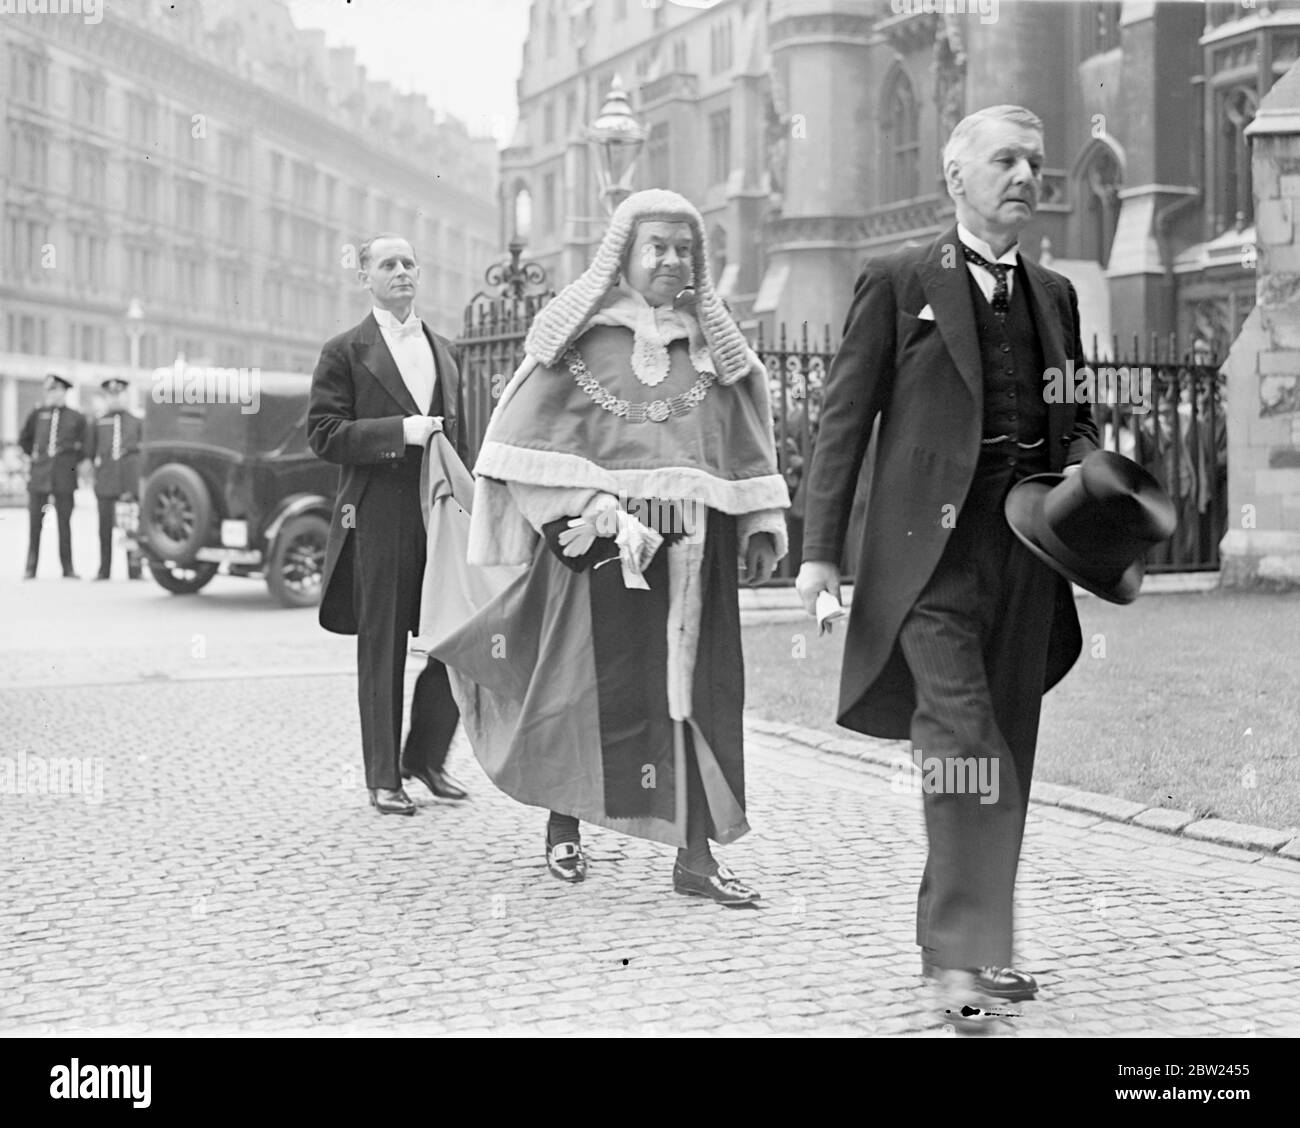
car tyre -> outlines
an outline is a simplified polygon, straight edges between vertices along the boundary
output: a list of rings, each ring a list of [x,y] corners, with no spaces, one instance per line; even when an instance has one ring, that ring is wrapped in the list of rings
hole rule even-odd
[[[283,607],[294,608],[314,606],[320,601],[329,528],[328,520],[317,514],[302,514],[287,521],[277,536],[266,570],[266,581],[271,595]]]
[[[190,561],[206,541],[213,522],[214,508],[210,492],[202,476],[191,467],[178,463],[169,463],[160,467],[148,478],[143,491],[140,516],[141,530],[154,555],[165,560]]]
[[[149,560],[148,565],[149,571],[156,582],[171,593],[179,595],[195,593],[208,584],[217,573],[218,565],[210,562],[201,562],[188,566],[181,566]]]

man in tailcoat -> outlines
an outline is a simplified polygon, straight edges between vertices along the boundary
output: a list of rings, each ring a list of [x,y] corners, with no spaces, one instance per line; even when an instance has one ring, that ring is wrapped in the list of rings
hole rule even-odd
[[[28,487],[29,541],[25,578],[32,580],[36,575],[45,508],[49,498],[53,496],[57,522],[60,560],[64,578],[77,579],[72,560],[71,524],[78,465],[86,456],[86,419],[80,412],[66,405],[67,392],[72,388],[71,382],[56,374],[50,374],[45,381],[45,402],[29,414],[20,432],[19,447],[30,458]]]
[[[116,504],[121,499],[139,499],[140,454],[143,426],[141,418],[128,410],[126,401],[127,381],[119,377],[105,379],[101,385],[108,398],[107,410],[87,430],[87,455],[94,469],[94,491],[97,499],[100,564],[96,580],[110,580],[112,553],[112,536],[116,521]],[[139,578],[141,574],[139,560],[128,560],[129,578]]]
[[[1044,391],[1052,371],[1084,365],[1075,292],[1068,280],[1020,255],[1017,238],[1038,207],[1043,161],[1042,121],[1024,108],[998,105],[960,121],[943,151],[944,173],[958,222],[928,246],[905,248],[867,263],[857,283],[842,343],[831,368],[807,489],[804,553],[797,586],[810,614],[820,591],[838,596],[839,568],[858,475],[875,421],[880,427],[841,674],[838,722],[876,737],[910,739],[921,779],[929,852],[918,899],[917,932],[923,970],[951,998],[1028,999],[1038,990],[1034,976],[1014,967],[1013,893],[1031,781],[1042,694],[1069,671],[1082,646],[1070,585],[1021,545],[1004,519],[1003,502],[1013,483],[1033,473],[1071,471],[1099,442],[1088,404],[1050,402]]]
[[[458,370],[448,341],[428,328],[413,309],[420,271],[412,245],[400,235],[384,234],[367,240],[359,254],[359,278],[373,300],[373,309],[360,324],[326,343],[314,372],[307,423],[309,444],[318,457],[341,466],[340,483],[329,533],[319,620],[328,631],[358,635],[358,682],[365,775],[371,802],[382,814],[414,815],[416,807],[401,785],[404,778],[420,779],[438,798],[462,800],[467,794],[443,769],[459,717],[444,664],[430,658],[415,683],[409,736],[402,747],[403,678],[410,633],[417,633],[427,548],[420,502],[420,473],[425,443],[440,428],[464,460]]]

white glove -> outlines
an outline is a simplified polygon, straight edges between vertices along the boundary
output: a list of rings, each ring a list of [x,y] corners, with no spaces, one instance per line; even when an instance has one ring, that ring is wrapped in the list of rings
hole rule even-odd
[[[423,446],[434,432],[442,430],[443,418],[424,415],[414,415],[403,418],[403,428],[405,445]]]
[[[617,533],[616,515],[619,510],[618,499],[607,492],[598,492],[583,510],[580,516],[569,521],[567,529],[557,538],[565,556],[570,558],[582,556],[591,548],[596,538],[613,536]]]
[[[558,539],[563,555],[570,558],[579,557],[586,553],[593,545],[597,535],[593,523],[579,518],[573,518],[568,523],[568,528],[559,534]]]

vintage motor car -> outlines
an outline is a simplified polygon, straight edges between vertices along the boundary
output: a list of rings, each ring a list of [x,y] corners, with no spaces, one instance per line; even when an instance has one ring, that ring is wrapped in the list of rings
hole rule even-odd
[[[263,576],[274,599],[286,608],[308,606],[319,602],[330,515],[338,483],[338,468],[317,458],[307,446],[306,423],[310,377],[295,373],[258,372],[255,404],[240,402],[172,402],[182,397],[152,396],[146,407],[142,453],[142,481],[136,528],[123,530],[136,541],[154,580],[174,594],[199,592],[222,569],[231,576]]]

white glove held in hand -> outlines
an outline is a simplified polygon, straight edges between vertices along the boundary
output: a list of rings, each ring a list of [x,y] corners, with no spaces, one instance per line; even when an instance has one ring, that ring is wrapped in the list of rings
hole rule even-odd
[[[437,417],[422,415],[414,415],[403,418],[403,428],[405,445],[423,446],[434,432],[442,429],[442,417]]]
[[[570,558],[582,556],[591,548],[596,538],[596,531],[593,524],[580,518],[573,518],[568,523],[568,528],[559,534],[558,539],[563,555]]]
[[[607,492],[598,492],[583,510],[580,516],[569,521],[567,530],[559,535],[558,540],[566,557],[580,557],[592,547],[596,538],[602,536],[613,536],[617,533],[616,514],[620,511],[617,498]]]

